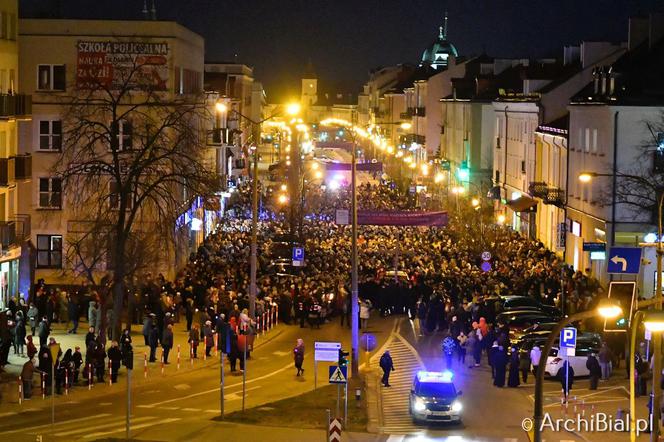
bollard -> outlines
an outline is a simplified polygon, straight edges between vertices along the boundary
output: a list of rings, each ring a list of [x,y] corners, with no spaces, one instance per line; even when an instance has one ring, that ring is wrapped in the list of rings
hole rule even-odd
[[[22,380],[21,376],[19,376],[18,379],[18,401],[19,405],[21,405],[23,401],[22,381]]]
[[[278,325],[279,314],[279,309],[278,304],[275,304],[275,326]]]
[[[147,379],[148,371],[148,366],[147,355],[148,354],[144,353],[144,378]]]
[[[271,323],[272,325],[271,318],[271,310],[267,317],[268,323],[267,328],[268,326],[268,330],[271,329]]]
[[[109,372],[109,386],[112,386],[112,367],[110,359],[108,364]]]
[[[204,356],[203,358],[205,362],[207,358],[207,336],[204,336]]]
[[[266,317],[267,313],[265,311],[261,316],[261,320],[262,324],[261,327],[261,331],[263,334],[267,331],[266,322]]]
[[[582,400],[581,403],[581,413],[582,417],[585,417],[585,400]]]
[[[180,359],[181,353],[180,344],[178,344],[177,349],[177,370],[181,369],[180,368]]]
[[[45,393],[46,389],[45,382],[45,373],[42,372],[41,375],[41,383],[42,399],[45,399]]]
[[[190,364],[193,368],[194,354],[194,345],[193,340],[190,344]]]
[[[90,364],[88,364],[88,389],[91,390],[92,384],[92,365]]]
[[[214,354],[216,358],[218,355],[218,335],[216,332],[214,335]]]
[[[68,395],[69,385],[69,370],[67,369],[65,369],[65,395]]]
[[[162,348],[162,350],[160,359],[161,365],[161,375],[164,375],[164,353]]]

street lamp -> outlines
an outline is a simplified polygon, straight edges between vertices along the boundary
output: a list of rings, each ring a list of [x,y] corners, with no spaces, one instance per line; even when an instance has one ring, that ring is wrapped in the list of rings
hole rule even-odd
[[[505,223],[506,219],[505,215],[503,214],[499,214],[497,217],[497,222],[499,225],[503,225]]]
[[[288,197],[286,195],[282,194],[281,193],[278,197],[278,200],[279,204],[284,204],[288,202]]]
[[[603,298],[596,309],[576,313],[568,317],[561,319],[555,326],[548,336],[546,343],[542,352],[542,360],[538,366],[535,383],[534,406],[534,442],[542,442],[541,433],[541,429],[543,417],[543,385],[545,370],[550,351],[556,338],[558,338],[561,331],[566,325],[574,322],[591,318],[598,316],[608,319],[614,318],[621,314],[622,309],[616,301],[608,298]]]
[[[630,375],[629,379],[630,393],[630,442],[636,442],[636,416],[635,393],[635,376],[634,357],[636,350],[636,337],[640,323],[644,324],[646,330],[656,334],[654,337],[661,337],[660,333],[664,330],[664,311],[647,311],[639,310],[635,314],[630,324],[631,333],[630,340],[630,351],[629,356],[632,361],[627,361]],[[651,410],[651,420],[652,426],[651,441],[657,441],[655,434],[655,428],[659,428],[660,416],[661,412],[657,409],[653,407]],[[660,388],[658,372],[653,372],[653,392]],[[656,358],[654,350],[652,356]]]
[[[478,198],[474,198],[471,200],[471,204],[474,208],[478,208],[480,204],[480,200]]]

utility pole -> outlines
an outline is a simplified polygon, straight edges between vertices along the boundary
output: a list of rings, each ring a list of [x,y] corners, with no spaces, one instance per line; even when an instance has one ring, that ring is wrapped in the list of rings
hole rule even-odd
[[[357,261],[358,257],[357,246],[357,194],[356,171],[356,151],[355,134],[353,133],[352,145],[351,168],[352,201],[351,202],[352,232],[351,273],[351,313],[352,329],[351,350],[352,354],[351,365],[351,372],[353,377],[359,376],[359,316],[358,293],[358,265]]]
[[[252,130],[255,147],[253,159],[254,159],[252,181],[252,213],[251,236],[250,272],[249,317],[255,319],[255,305],[257,293],[256,274],[257,276],[257,238],[258,216],[258,149],[260,138],[260,125],[252,122]]]

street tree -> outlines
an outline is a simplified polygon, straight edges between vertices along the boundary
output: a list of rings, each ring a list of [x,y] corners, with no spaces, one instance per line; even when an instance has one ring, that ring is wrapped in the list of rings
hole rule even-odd
[[[178,220],[197,197],[210,197],[217,189],[218,181],[213,163],[206,160],[204,121],[208,118],[205,97],[201,94],[175,94],[167,90],[163,78],[156,78],[150,57],[138,57],[115,68],[111,79],[92,69],[80,76],[68,95],[54,98],[66,109],[62,119],[62,150],[52,169],[62,180],[62,199],[74,215],[69,223],[76,226],[66,240],[66,262],[69,270],[83,276],[93,284],[100,284],[103,279],[109,281],[108,301],[112,300],[114,334],[119,332],[126,281],[142,270],[154,269],[159,264],[173,267]]]

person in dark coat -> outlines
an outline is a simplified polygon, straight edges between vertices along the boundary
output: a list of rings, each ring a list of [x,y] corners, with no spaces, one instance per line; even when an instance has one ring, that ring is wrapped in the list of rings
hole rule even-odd
[[[302,339],[297,339],[297,343],[293,351],[294,355],[294,364],[297,370],[296,376],[300,376],[304,370],[302,367],[304,360],[304,356],[305,350],[304,343]]]
[[[129,329],[125,327],[119,341],[120,351],[124,354],[128,352],[131,348],[132,340]]]
[[[117,341],[112,341],[111,346],[108,350],[107,354],[110,361],[111,369],[111,382],[116,383],[122,359],[122,353],[120,349]]]
[[[150,348],[149,362],[156,362],[156,351],[159,341],[157,324],[151,321],[148,340]]]
[[[564,399],[563,398],[563,403],[567,403],[568,399],[569,392],[572,388],[573,383],[574,379],[574,371],[572,366],[571,366],[566,359],[563,364],[558,373],[561,381],[562,390]]]
[[[48,341],[48,337],[50,333],[50,328],[49,323],[46,317],[43,317],[39,324],[38,330],[38,334],[40,341],[40,347],[42,346],[46,346]]]
[[[238,341],[238,336],[236,332],[231,328],[230,333],[231,347],[231,351],[229,355],[230,366],[231,368],[231,372],[236,372],[236,363],[239,358],[240,364],[240,370],[244,370],[244,359],[241,355],[239,348]]]
[[[75,385],[78,381],[79,374],[80,372],[80,368],[83,363],[82,355],[80,351],[80,347],[76,346],[71,358],[73,365],[73,381]]]
[[[51,353],[47,346],[41,346],[39,352],[38,360],[39,370],[44,373],[44,380],[46,388],[46,393],[50,394],[51,379],[50,377],[52,373],[53,363]]]
[[[24,346],[26,334],[26,330],[25,323],[22,310],[16,313],[16,318],[14,330],[14,338],[15,354],[20,354],[22,357],[24,353]]]
[[[380,357],[380,366],[383,372],[381,383],[386,387],[390,387],[389,380],[390,373],[395,370],[394,368],[393,361],[390,354],[389,349]]]
[[[519,379],[520,365],[520,361],[518,349],[516,347],[512,347],[512,351],[510,357],[510,364],[508,380],[508,387],[515,388],[520,385]]]
[[[91,342],[95,342],[96,338],[95,334],[95,330],[93,326],[90,326],[88,332],[85,337],[85,343],[86,349],[89,347]]]
[[[154,322],[154,315],[152,312],[151,314],[145,317],[142,330],[142,333],[144,337],[144,342],[146,346],[150,346],[149,338],[151,329],[152,329],[152,325]]]
[[[531,363],[530,354],[526,351],[519,351],[519,368],[521,372],[522,377],[522,381],[524,384],[527,383],[528,375],[530,371]]]
[[[169,353],[173,345],[173,325],[169,323],[163,332],[162,339],[161,343],[163,351],[163,360],[164,364],[169,364],[168,359]]]
[[[489,348],[487,354],[488,352],[488,361],[492,371],[492,378],[494,378],[494,380],[496,376],[495,357],[499,349],[498,342],[494,340],[492,347]]]
[[[71,334],[76,334],[78,326],[79,318],[78,305],[75,298],[71,294],[67,294],[67,302],[68,318],[72,323],[72,328],[66,333]]]
[[[493,385],[501,388],[505,386],[505,381],[507,362],[507,356],[503,348],[503,347],[498,346],[491,349],[494,349],[493,358],[493,368],[495,372],[494,381]]]
[[[602,373],[601,371],[601,367],[597,358],[593,352],[588,357],[586,364],[586,366],[589,371],[590,386],[589,389],[592,390],[597,390],[599,378],[600,378]]]

